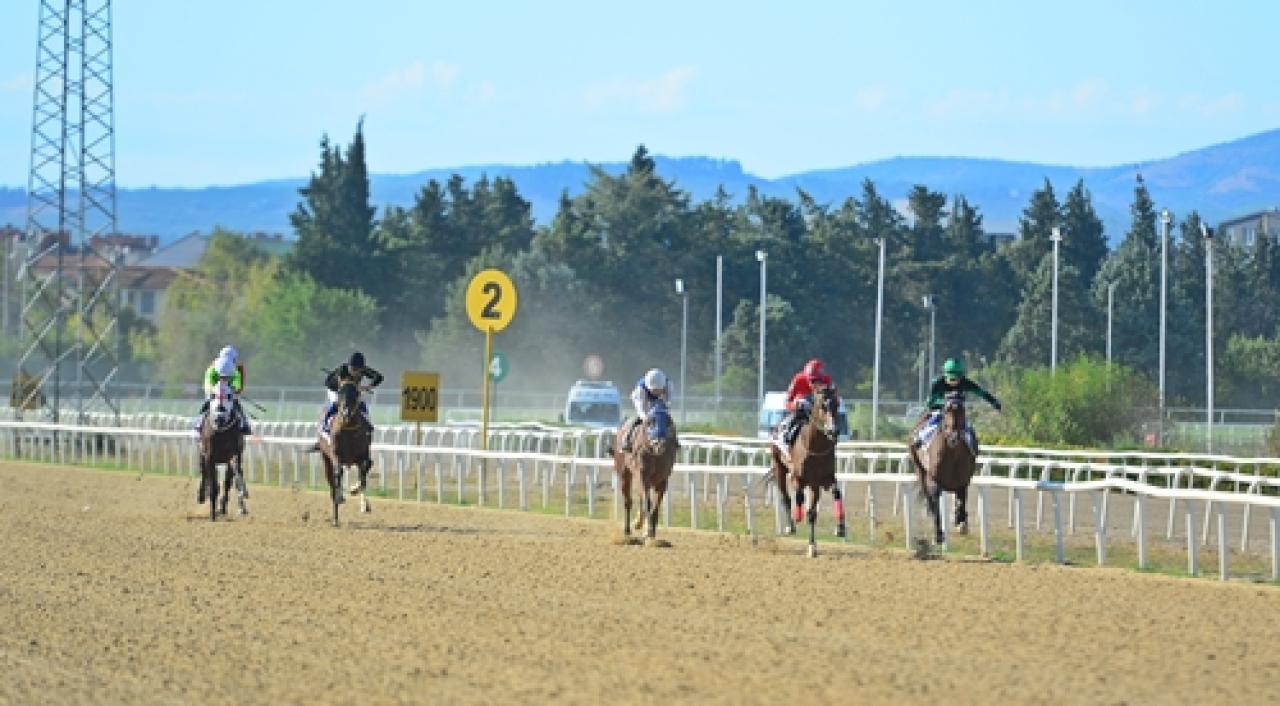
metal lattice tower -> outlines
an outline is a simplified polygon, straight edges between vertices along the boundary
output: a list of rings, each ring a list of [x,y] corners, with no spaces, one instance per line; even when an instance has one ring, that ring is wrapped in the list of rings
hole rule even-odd
[[[124,251],[105,237],[117,234],[114,141],[111,12],[111,0],[42,0],[38,26],[27,222],[24,237],[24,263],[19,276],[23,291],[22,323],[25,343],[18,370],[40,382],[24,390],[25,402],[35,404],[42,394],[57,421],[65,406],[81,418],[90,411],[120,412],[111,391],[119,366],[119,273]]]

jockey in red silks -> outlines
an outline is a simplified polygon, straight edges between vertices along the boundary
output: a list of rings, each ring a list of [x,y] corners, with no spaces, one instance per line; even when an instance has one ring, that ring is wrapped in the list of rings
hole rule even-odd
[[[820,360],[815,358],[808,361],[800,372],[794,375],[787,389],[786,402],[787,414],[779,425],[779,437],[774,441],[786,459],[789,455],[789,448],[794,441],[801,425],[808,415],[808,411],[813,402],[814,387],[833,387],[832,381]]]

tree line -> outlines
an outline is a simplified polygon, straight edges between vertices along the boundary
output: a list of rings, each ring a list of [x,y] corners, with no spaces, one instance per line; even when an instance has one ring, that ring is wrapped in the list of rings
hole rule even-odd
[[[168,380],[189,379],[227,339],[237,340],[261,382],[312,384],[320,368],[359,348],[386,367],[440,370],[448,385],[478,386],[483,341],[467,320],[461,295],[470,276],[487,266],[506,270],[520,290],[519,312],[495,342],[513,364],[507,386],[561,393],[580,372],[584,355],[602,356],[607,375],[625,387],[651,365],[679,371],[681,300],[673,281],[683,279],[688,297],[688,384],[690,392],[709,393],[714,383],[716,257],[723,258],[722,394],[754,397],[758,362],[760,270],[757,251],[767,252],[766,388],[779,390],[808,357],[822,358],[847,396],[871,396],[879,241],[886,247],[881,395],[915,399],[930,326],[924,296],[936,306],[936,360],[962,355],[975,368],[1043,368],[1049,361],[1054,231],[1060,231],[1058,361],[1104,355],[1108,288],[1114,292],[1112,352],[1114,362],[1151,381],[1158,373],[1160,215],[1140,175],[1136,177],[1129,229],[1112,251],[1084,181],[1075,182],[1061,199],[1048,179],[1029,198],[1014,241],[1004,245],[985,231],[980,205],[917,185],[897,204],[868,180],[841,203],[819,203],[800,188],[792,198],[720,191],[701,203],[660,173],[643,145],[620,174],[594,167],[580,194],[562,194],[553,221],[539,227],[513,181],[501,177],[426,183],[409,207],[372,207],[361,127],[345,148],[322,139],[320,160],[291,219],[297,242],[288,257],[274,260],[228,232],[216,232],[200,266],[170,289],[152,344],[138,340],[134,353]],[[1273,407],[1280,387],[1280,345],[1276,306],[1280,277],[1276,244],[1263,236],[1249,248],[1219,244],[1215,249],[1215,332],[1219,406]],[[1167,386],[1170,404],[1204,404],[1205,246],[1196,211],[1174,214],[1168,268]]]

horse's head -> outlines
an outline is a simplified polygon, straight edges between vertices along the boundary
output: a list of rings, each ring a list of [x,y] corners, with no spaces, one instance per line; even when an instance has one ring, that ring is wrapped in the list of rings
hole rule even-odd
[[[340,384],[337,394],[337,410],[336,415],[339,427],[343,428],[360,423],[359,407],[360,391],[358,385],[355,381],[344,381]]]
[[[948,443],[953,444],[959,438],[959,434],[966,428],[966,411],[964,394],[958,391],[951,391],[946,394],[944,404],[942,426],[947,436]]]
[[[230,427],[234,421],[235,412],[234,398],[227,377],[220,377],[214,388],[210,404],[210,419],[215,430],[221,431]]]
[[[655,403],[648,416],[649,420],[645,429],[645,442],[649,451],[660,455],[665,453],[667,444],[675,443],[676,432],[666,402],[659,398]]]
[[[810,412],[811,423],[818,429],[832,442],[836,441],[837,435],[837,425],[839,402],[835,388],[830,386],[821,386],[814,389],[814,403]]]

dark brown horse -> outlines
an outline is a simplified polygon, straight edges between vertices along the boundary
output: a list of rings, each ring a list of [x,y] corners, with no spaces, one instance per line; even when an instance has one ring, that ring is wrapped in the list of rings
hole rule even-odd
[[[351,493],[360,495],[362,512],[370,512],[366,494],[368,473],[374,463],[370,454],[371,430],[360,409],[360,388],[354,381],[344,381],[340,385],[337,395],[337,410],[332,418],[328,437],[321,435],[317,443],[317,449],[321,453],[330,490],[333,510],[332,523],[338,525],[338,506],[346,501],[343,495],[343,477],[345,466],[356,466],[358,470],[358,482],[352,485]]]
[[[239,510],[242,515],[248,512],[246,504],[248,493],[243,479],[242,462],[244,443],[240,420],[235,411],[234,398],[224,377],[218,382],[200,430],[200,453],[201,481],[197,494],[197,503],[203,503],[207,498],[210,508],[210,519],[214,521],[219,514],[226,515],[227,501],[234,483],[239,493]],[[217,474],[218,464],[225,464],[224,482],[220,502]]]
[[[833,493],[834,511],[837,522],[836,536],[845,537],[847,533],[841,492],[836,484],[836,461],[838,397],[832,387],[821,387],[814,390],[814,402],[790,448],[789,461],[784,460],[780,448],[771,444],[772,460],[771,475],[776,482],[783,509],[787,516],[784,534],[795,534],[795,523],[801,519],[807,489],[811,497],[807,513],[809,529],[808,556],[816,556],[815,525],[819,500],[822,489],[829,489]],[[789,486],[794,489],[795,503],[793,515]]]
[[[960,534],[967,534],[967,491],[975,469],[975,457],[970,442],[963,394],[951,391],[946,395],[941,421],[926,445],[918,450],[910,443],[908,449],[917,471],[919,487],[935,525],[935,542],[941,545],[945,540],[939,503],[942,491],[952,492],[956,498],[955,523]],[[911,435],[913,440],[926,421],[926,416]]]
[[[638,531],[646,527],[646,542],[654,545],[658,514],[674,464],[676,453],[679,447],[676,429],[664,401],[658,400],[650,412],[648,423],[642,424],[635,431],[631,452],[622,451],[628,424],[624,422],[617,431],[613,446],[612,456],[624,503],[623,535],[629,538],[631,534],[632,486],[638,484],[643,507],[634,527]]]

